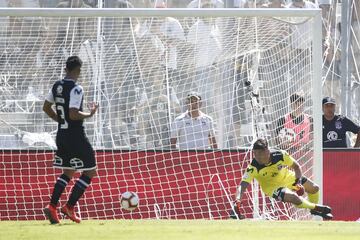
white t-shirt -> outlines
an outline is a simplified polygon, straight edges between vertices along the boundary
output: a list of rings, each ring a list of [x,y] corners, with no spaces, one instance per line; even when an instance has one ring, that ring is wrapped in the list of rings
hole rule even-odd
[[[194,52],[195,64],[196,68],[208,67],[214,63],[219,55],[221,54],[222,50],[221,40],[221,35],[217,25],[208,23],[204,23],[200,18],[189,30],[187,37],[187,41],[193,44],[195,53]]]
[[[176,138],[180,150],[193,149],[207,149],[211,147],[209,141],[209,136],[214,136],[213,123],[213,119],[209,116],[201,112],[199,117],[195,118],[191,118],[191,117],[188,111],[177,117],[174,121],[171,126],[171,138]]]

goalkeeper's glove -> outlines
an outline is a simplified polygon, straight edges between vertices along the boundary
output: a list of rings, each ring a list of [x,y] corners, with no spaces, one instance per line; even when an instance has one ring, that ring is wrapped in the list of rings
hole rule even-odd
[[[305,192],[304,188],[301,183],[301,178],[296,178],[294,184],[293,183],[294,189],[293,189],[297,194],[298,196],[302,196]]]

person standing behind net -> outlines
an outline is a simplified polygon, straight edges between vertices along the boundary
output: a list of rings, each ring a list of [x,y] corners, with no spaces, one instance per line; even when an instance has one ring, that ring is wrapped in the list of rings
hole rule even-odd
[[[330,97],[326,97],[322,99],[323,117],[323,148],[348,148],[346,132],[349,131],[357,135],[355,143],[354,148],[360,147],[360,126],[359,126],[345,116],[339,115],[335,115],[335,108],[336,104],[335,99]]]
[[[192,92],[188,94],[186,101],[188,108],[186,112],[177,117],[174,121],[171,126],[171,130],[170,143],[172,149],[176,149],[177,142],[180,150],[193,149],[209,149],[207,148],[217,149],[218,148],[214,132],[213,125],[213,121],[211,117],[207,115],[200,111],[201,103],[201,97],[197,92]]]
[[[51,197],[50,204],[44,208],[44,212],[51,224],[55,224],[60,223],[57,213],[57,208],[59,200],[64,190],[76,171],[82,171],[82,174],[73,187],[67,203],[61,208],[61,212],[75,222],[80,224],[80,218],[74,213],[74,207],[77,202],[90,184],[92,179],[96,174],[96,163],[93,148],[89,142],[84,130],[83,123],[84,119],[92,117],[96,112],[98,108],[97,104],[93,103],[89,105],[90,112],[83,112],[83,88],[76,83],[79,77],[81,70],[82,62],[80,58],[76,56],[72,56],[67,59],[65,68],[66,74],[65,78],[56,82],[52,87],[43,105],[43,111],[52,119],[58,123],[58,129],[56,139],[57,150],[55,154],[53,165],[54,167],[63,169],[63,173],[59,177],[56,182]],[[54,103],[56,111],[51,107]]]
[[[258,181],[262,190],[267,196],[286,203],[292,203],[295,207],[309,209],[311,214],[320,216],[324,219],[332,219],[331,208],[327,206],[318,204],[319,198],[319,188],[315,183],[303,176],[299,164],[286,151],[278,150],[269,150],[267,141],[264,139],[257,139],[253,145],[253,150],[254,158],[247,168],[245,173],[243,174],[241,182],[236,192],[234,210],[240,219],[245,218],[241,214],[241,200],[247,188],[254,178]],[[301,197],[301,196],[305,191],[308,195],[308,199]]]
[[[308,151],[310,146],[308,146],[312,139],[312,117],[305,113],[305,99],[301,94],[295,93],[290,96],[290,104],[291,112],[282,117],[278,120],[276,132],[277,134],[277,139],[279,144],[282,149],[285,149],[292,154],[293,154],[301,150],[302,154],[306,151]]]

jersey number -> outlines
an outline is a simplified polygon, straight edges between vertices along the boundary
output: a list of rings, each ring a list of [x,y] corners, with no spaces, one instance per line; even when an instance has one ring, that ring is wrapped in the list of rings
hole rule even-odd
[[[60,128],[63,129],[68,129],[68,124],[65,118],[65,114],[64,107],[60,105],[56,105],[58,106],[56,107],[58,111],[59,113],[60,111],[59,117],[60,115],[61,121],[64,123],[60,123]]]

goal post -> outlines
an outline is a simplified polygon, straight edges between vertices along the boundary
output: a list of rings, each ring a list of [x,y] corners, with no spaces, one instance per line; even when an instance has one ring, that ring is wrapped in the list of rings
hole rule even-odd
[[[0,219],[44,219],[40,209],[47,204],[58,171],[51,168],[55,144],[56,124],[41,111],[43,101],[52,84],[64,76],[64,62],[69,55],[78,55],[83,60],[82,73],[79,81],[85,92],[84,103],[95,101],[100,103],[99,112],[83,125],[96,152],[98,175],[78,206],[82,218],[109,219],[117,218],[224,219],[231,217],[231,200],[244,170],[251,160],[251,145],[258,136],[268,138],[271,147],[286,149],[299,159],[305,175],[322,187],[322,145],[321,72],[322,60],[321,11],[317,9],[80,9],[52,9],[0,8],[0,92],[2,100],[0,107],[0,173]],[[201,96],[201,110],[212,118],[215,137],[220,149],[177,149],[170,149],[170,134],[175,118],[187,110],[186,97],[194,90]],[[291,111],[290,95],[300,93],[304,99],[303,112],[313,120],[307,143],[296,147],[279,144],[278,122],[280,118]],[[247,217],[271,219],[309,219],[309,213],[275,201],[264,195],[255,182],[248,190],[244,199],[244,212]],[[120,194],[126,191],[138,192],[140,200],[139,208],[131,213],[120,208]],[[67,196],[65,192],[61,199],[62,204]]]

